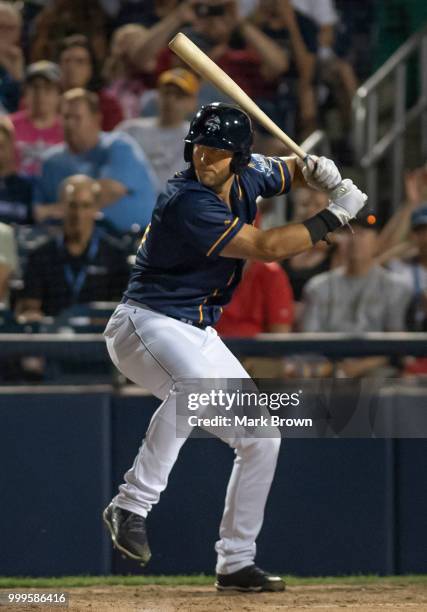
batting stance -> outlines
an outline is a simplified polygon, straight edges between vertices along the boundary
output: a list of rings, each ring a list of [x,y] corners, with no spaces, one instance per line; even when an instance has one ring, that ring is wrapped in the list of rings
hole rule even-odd
[[[184,157],[191,167],[169,179],[165,192],[159,196],[150,224],[141,242],[128,286],[104,333],[109,353],[114,364],[127,378],[146,388],[162,401],[151,421],[133,465],[126,474],[118,494],[105,510],[103,515],[115,546],[127,556],[145,565],[151,556],[146,534],[146,517],[159,498],[185,439],[176,436],[176,394],[174,383],[178,378],[247,378],[248,374],[218,336],[213,327],[240,280],[244,260],[278,261],[308,249],[354,217],[364,205],[366,196],[348,179],[343,180],[334,162],[322,157],[314,164],[298,164],[295,158],[272,158],[251,154],[253,133],[250,118],[237,107],[220,103],[203,106],[194,118],[185,141]],[[254,564],[257,537],[262,525],[264,508],[274,474],[281,438],[235,438],[224,440],[235,450],[235,459],[226,494],[225,507],[217,543],[216,587],[220,590],[281,591],[285,586],[280,577],[268,574]],[[292,184],[302,183],[305,179],[311,186],[328,191],[331,202],[327,208],[305,222],[262,231],[253,227],[258,195],[266,198],[288,192]]]

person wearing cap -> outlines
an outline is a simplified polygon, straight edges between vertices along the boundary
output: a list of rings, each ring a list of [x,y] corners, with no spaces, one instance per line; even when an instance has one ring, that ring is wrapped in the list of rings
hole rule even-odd
[[[25,77],[24,90],[24,108],[10,116],[15,129],[15,141],[18,172],[28,176],[40,176],[42,157],[48,148],[63,141],[63,131],[59,114],[59,106],[61,91],[60,80],[61,76],[59,67],[55,63],[41,60],[28,66]]]
[[[377,232],[377,221],[375,215],[369,214],[352,222],[353,233],[347,232],[346,239],[342,244],[344,265],[313,277],[306,285],[303,292],[304,310],[302,324],[302,332],[343,332],[352,333],[399,331],[405,330],[405,313],[409,298],[406,285],[398,276],[376,264],[375,259]],[[335,365],[335,370],[345,377],[359,377],[371,374],[388,363],[387,357],[373,357],[346,359]]]
[[[182,147],[182,142],[189,129],[188,115],[194,112],[199,88],[198,79],[189,71],[180,68],[176,68],[162,73],[158,80],[158,116],[125,120],[116,129],[125,132],[136,140],[150,161],[158,177],[160,185],[164,186],[169,178],[182,168],[184,163]]]

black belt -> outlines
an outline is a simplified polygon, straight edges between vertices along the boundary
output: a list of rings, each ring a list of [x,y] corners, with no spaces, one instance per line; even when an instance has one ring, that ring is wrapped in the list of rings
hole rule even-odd
[[[168,314],[164,315],[187,324],[191,325],[200,329],[205,330],[207,326],[201,323],[196,322],[188,319],[176,317],[172,315]],[[140,303],[133,299],[127,297],[123,297],[120,303],[126,304],[130,302],[134,305],[142,309],[151,310],[160,314],[166,314],[154,310],[150,308],[142,303]]]

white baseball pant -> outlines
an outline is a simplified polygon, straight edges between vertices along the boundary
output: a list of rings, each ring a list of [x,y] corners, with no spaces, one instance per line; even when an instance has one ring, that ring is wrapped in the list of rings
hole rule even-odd
[[[153,416],[133,465],[126,473],[118,494],[113,500],[119,507],[146,517],[152,506],[158,502],[161,493],[166,487],[169,475],[186,437],[176,437],[176,398],[173,382],[178,378],[249,378],[247,372],[225,345],[211,326],[203,330],[154,311],[139,307],[134,301],[117,306],[104,332],[109,354],[114,364],[128,379],[145,388],[163,401]],[[235,459],[226,494],[225,506],[220,528],[220,539],[216,543],[217,561],[216,572],[223,574],[232,573],[254,562],[256,550],[256,539],[262,526],[265,504],[273,478],[280,446],[280,439],[276,429],[272,438],[228,438],[223,440],[235,450]]]

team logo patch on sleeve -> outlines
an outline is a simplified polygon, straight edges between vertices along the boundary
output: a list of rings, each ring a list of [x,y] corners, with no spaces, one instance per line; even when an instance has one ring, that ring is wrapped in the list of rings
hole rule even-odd
[[[258,154],[252,154],[251,161],[248,166],[263,174],[267,176],[271,176],[273,172],[273,166],[271,158]]]
[[[221,127],[221,122],[219,117],[215,115],[210,117],[209,117],[205,123],[206,131],[209,133],[213,133],[218,131]]]

